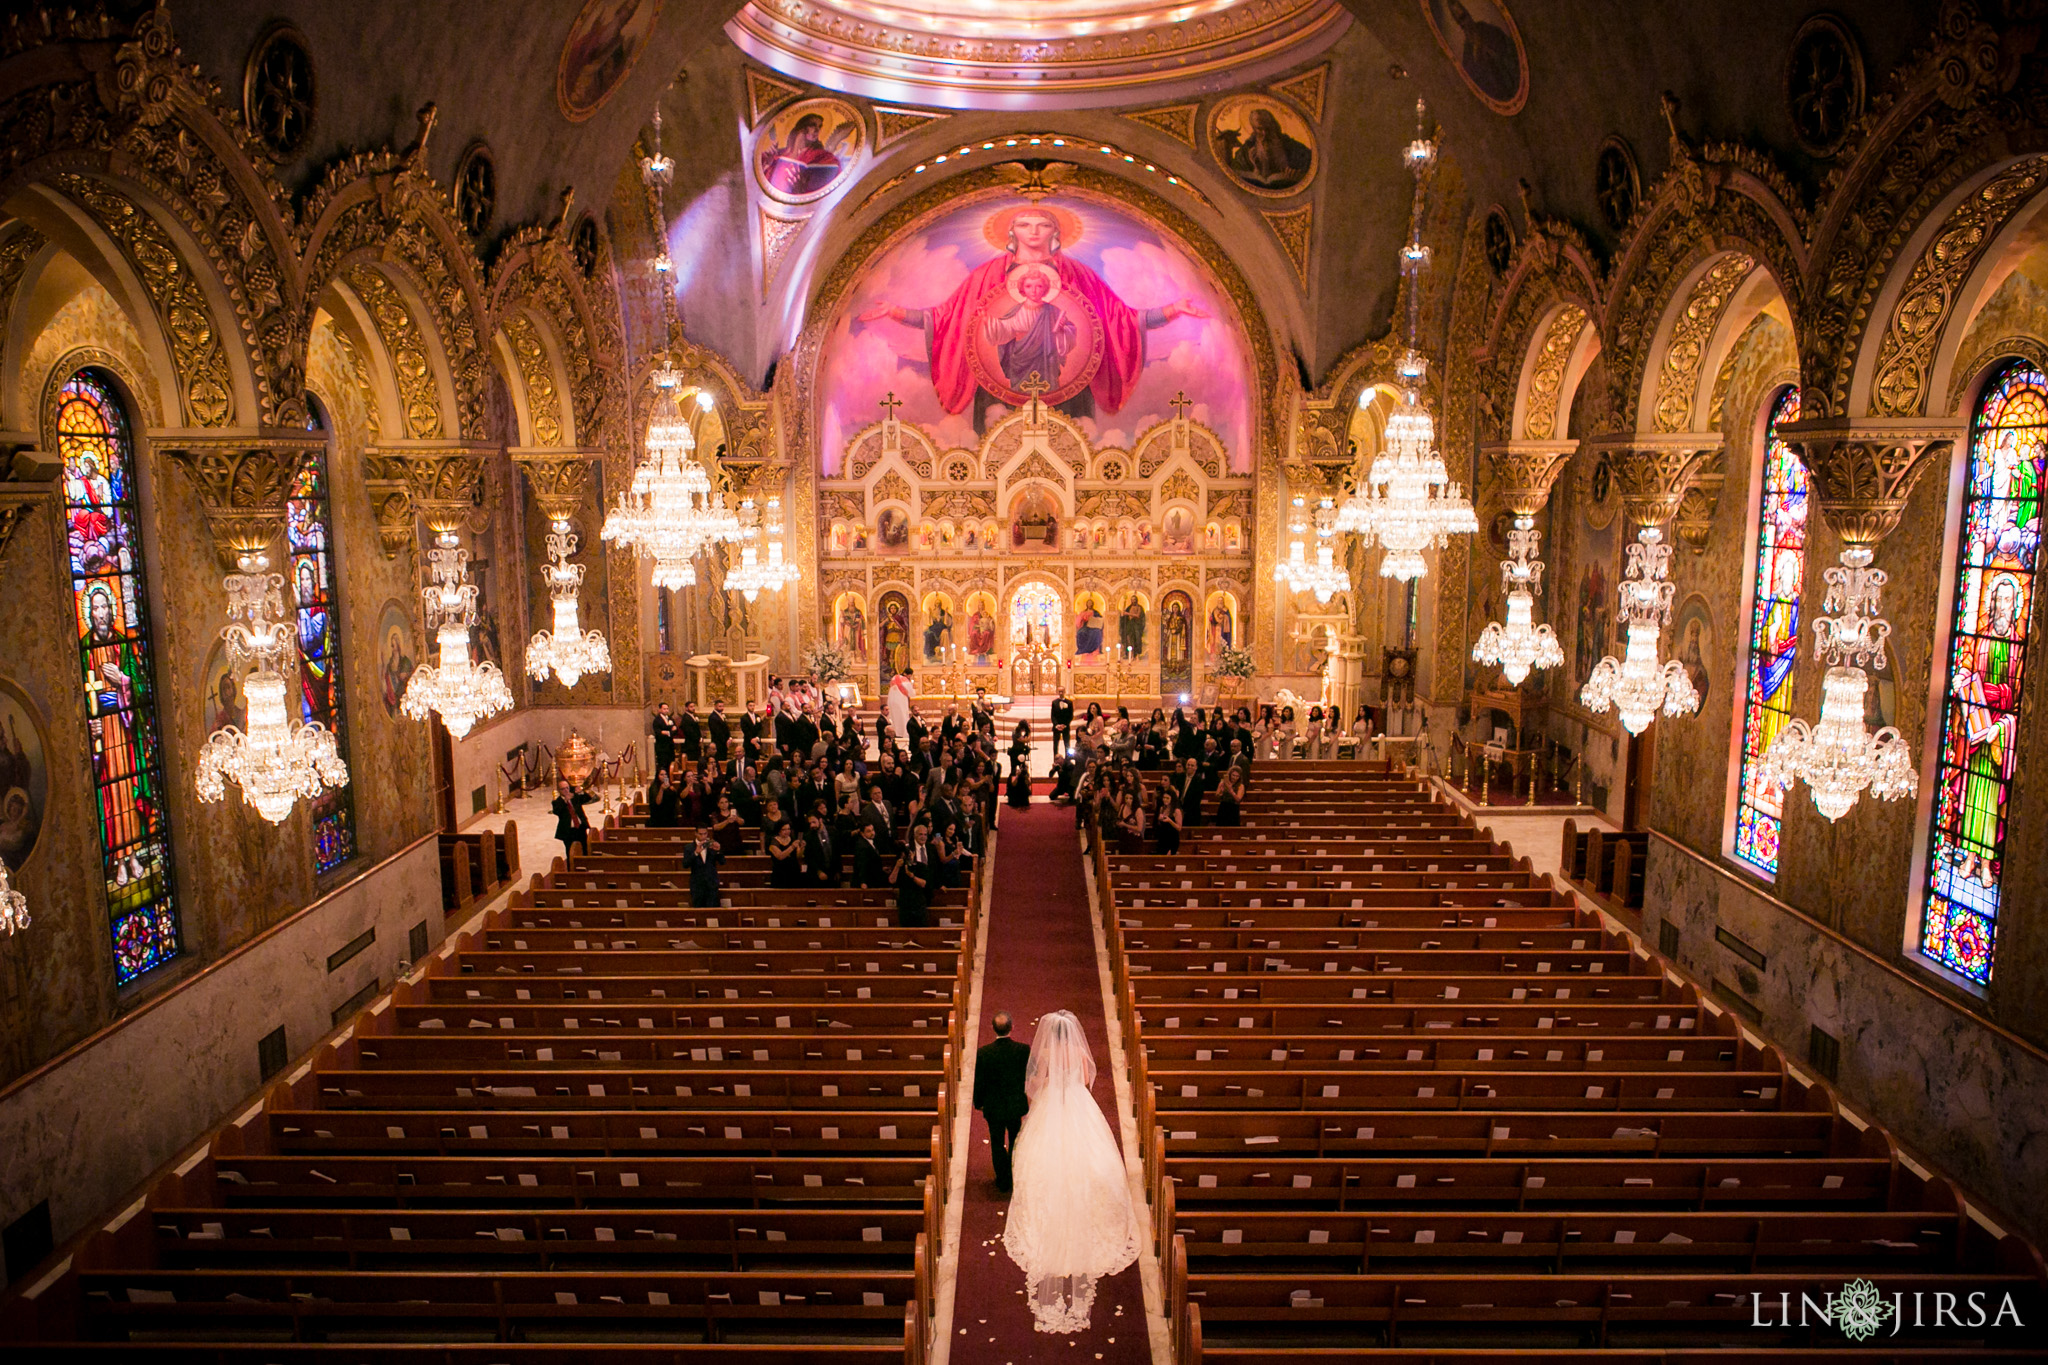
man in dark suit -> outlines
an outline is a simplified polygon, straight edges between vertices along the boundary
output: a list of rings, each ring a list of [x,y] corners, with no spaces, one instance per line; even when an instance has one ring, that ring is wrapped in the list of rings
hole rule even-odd
[[[1074,708],[1072,701],[1067,697],[1065,689],[1062,685],[1050,707],[1050,713],[1054,751],[1056,757],[1064,756],[1066,749],[1071,745]]]
[[[664,702],[657,706],[652,722],[652,743],[654,766],[657,771],[667,771],[674,760],[677,722],[668,703]]]
[[[717,908],[721,902],[721,887],[717,868],[723,857],[722,851],[710,839],[710,833],[707,827],[700,825],[696,828],[694,846],[683,858],[690,875],[691,903],[692,908]]]
[[[754,772],[743,760],[738,764],[727,789],[727,795],[746,824],[750,826],[758,824],[761,814],[761,791]]]
[[[695,700],[685,701],[683,713],[676,722],[676,731],[682,745],[685,758],[693,767],[701,761],[703,729],[702,722],[697,713]]]
[[[812,810],[808,818],[808,827],[805,837],[805,864],[809,880],[814,884],[825,887],[837,887],[840,880],[840,854],[829,824],[826,820],[823,803],[819,802]]]
[[[1029,1104],[1024,1085],[1030,1048],[1009,1038],[1012,1022],[1007,1012],[997,1011],[991,1021],[996,1037],[992,1042],[978,1049],[973,1094],[973,1106],[982,1112],[989,1129],[992,1165],[998,1190],[1007,1196],[1012,1189],[1012,1152]]]
[[[598,798],[588,793],[576,792],[567,781],[558,782],[557,794],[552,804],[552,812],[557,818],[556,838],[563,843],[565,861],[572,847],[582,847],[587,855],[588,849],[587,838],[590,825],[583,808]]]
[[[878,847],[886,851],[895,847],[894,816],[889,799],[878,783],[869,783],[866,799],[859,809],[858,816],[864,825],[871,827],[871,835]]]
[[[742,741],[742,762],[759,762],[761,757],[760,739],[767,731],[767,723],[763,716],[756,711],[754,705],[750,704],[742,711],[740,722]]]
[[[856,887],[878,889],[888,886],[885,852],[877,840],[875,823],[872,817],[863,815],[852,845],[853,855],[853,882]]]
[[[723,762],[728,756],[731,731],[730,724],[725,714],[723,701],[714,702],[712,713],[707,722],[707,729],[713,756]]]
[[[897,923],[899,927],[920,928],[929,926],[929,906],[937,871],[931,856],[928,826],[921,822],[915,826],[890,875],[897,892]]]

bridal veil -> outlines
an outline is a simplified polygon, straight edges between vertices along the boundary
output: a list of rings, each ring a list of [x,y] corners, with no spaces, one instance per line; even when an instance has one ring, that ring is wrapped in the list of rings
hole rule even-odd
[[[1097,1071],[1079,1022],[1071,1012],[1061,1011],[1043,1017],[1036,1029],[1027,1066],[1026,1087],[1031,1106],[1017,1142],[1014,1159],[1014,1191],[1003,1236],[1004,1248],[1025,1273],[1035,1327],[1044,1332],[1075,1332],[1088,1327],[1097,1281],[1130,1265],[1136,1259],[1140,1230],[1131,1201],[1124,1164],[1112,1132],[1090,1090]]]

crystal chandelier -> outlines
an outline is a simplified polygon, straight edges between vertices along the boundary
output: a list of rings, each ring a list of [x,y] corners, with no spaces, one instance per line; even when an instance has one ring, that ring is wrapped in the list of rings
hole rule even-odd
[[[1426,575],[1423,549],[1446,546],[1451,535],[1477,533],[1476,515],[1459,484],[1450,480],[1444,460],[1435,445],[1433,423],[1420,391],[1428,363],[1418,350],[1422,279],[1432,255],[1421,239],[1427,175],[1436,160],[1437,144],[1423,134],[1424,104],[1417,101],[1418,133],[1402,154],[1415,179],[1409,238],[1399,254],[1407,295],[1407,348],[1396,364],[1401,387],[1385,428],[1383,448],[1375,457],[1362,483],[1338,513],[1335,530],[1358,533],[1367,545],[1376,537],[1385,549],[1380,575],[1405,582]]]
[[[1563,664],[1563,653],[1550,625],[1533,624],[1534,595],[1540,593],[1544,563],[1534,557],[1540,546],[1541,533],[1535,529],[1533,517],[1518,514],[1508,535],[1509,558],[1501,563],[1507,607],[1505,624],[1494,622],[1486,625],[1473,649],[1473,660],[1483,665],[1497,665],[1511,687],[1518,687],[1533,668],[1549,669]]]
[[[681,400],[681,374],[666,360],[653,377],[655,392],[646,438],[646,453],[629,488],[620,492],[615,506],[606,518],[600,538],[637,550],[654,561],[654,585],[678,589],[695,584],[694,557],[714,544],[743,542],[747,533],[702,464],[694,458],[695,442]],[[716,400],[699,390],[695,400],[707,410]]]
[[[11,887],[9,872],[4,859],[0,859],[0,926],[10,938],[15,932],[28,928],[31,921],[26,897]]]
[[[780,498],[767,498],[765,513],[757,515],[752,499],[742,500],[739,517],[747,538],[741,543],[741,563],[726,573],[725,588],[742,592],[747,602],[755,601],[761,591],[778,591],[800,579],[800,569],[784,559],[783,528]],[[755,541],[764,542],[769,558],[761,562]]]
[[[1599,660],[1581,694],[1581,701],[1596,715],[1616,707],[1624,729],[1637,736],[1651,724],[1659,707],[1670,716],[1696,712],[1700,697],[1679,661],[1658,662],[1662,626],[1668,621],[1675,588],[1667,577],[1672,547],[1662,543],[1661,533],[1656,526],[1644,526],[1639,533],[1639,543],[1628,548],[1628,564],[1620,591],[1619,615],[1628,632],[1624,659],[1618,661],[1610,655]]]
[[[586,573],[586,565],[568,562],[579,542],[567,519],[554,519],[546,543],[550,564],[545,574],[552,600],[553,630],[536,632],[528,644],[526,659],[529,675],[536,681],[545,681],[552,670],[565,687],[574,687],[585,674],[610,673],[611,661],[606,639],[599,630],[582,631],[579,618],[579,592]]]
[[[1896,727],[1885,726],[1872,735],[1866,727],[1864,699],[1869,683],[1865,664],[1883,667],[1890,624],[1878,614],[1886,573],[1871,567],[1872,551],[1865,545],[1851,545],[1841,552],[1841,565],[1824,572],[1829,589],[1823,609],[1841,614],[1815,620],[1816,651],[1831,664],[1823,680],[1823,700],[1818,724],[1810,728],[1803,719],[1792,719],[1773,739],[1758,770],[1761,781],[1787,789],[1799,778],[1807,781],[1815,807],[1832,822],[1848,812],[1866,787],[1878,799],[1895,800],[1913,796],[1918,788],[1908,748]]]
[[[1352,586],[1348,571],[1335,560],[1336,513],[1333,501],[1327,497],[1320,499],[1313,523],[1316,539],[1316,558],[1308,560],[1306,538],[1311,526],[1304,495],[1295,495],[1289,523],[1290,540],[1288,557],[1274,567],[1274,580],[1293,591],[1313,593],[1318,604],[1328,604],[1337,593],[1349,591]]]
[[[273,825],[285,821],[299,797],[312,800],[329,788],[344,786],[350,781],[347,765],[338,752],[334,735],[318,722],[295,724],[288,718],[285,669],[298,659],[294,628],[283,620],[283,575],[269,572],[267,556],[240,556],[239,571],[224,577],[230,624],[221,631],[231,668],[256,666],[244,685],[247,732],[228,724],[208,737],[197,756],[196,785],[200,800],[211,803],[223,799],[227,780],[237,783],[246,801]]]
[[[413,672],[401,703],[405,715],[424,722],[430,714],[438,714],[452,737],[460,739],[481,719],[515,705],[504,677],[495,664],[470,661],[470,629],[475,617],[476,585],[465,581],[469,553],[462,549],[453,528],[439,531],[429,557],[434,585],[424,590],[428,622],[436,625],[438,665],[423,665]]]

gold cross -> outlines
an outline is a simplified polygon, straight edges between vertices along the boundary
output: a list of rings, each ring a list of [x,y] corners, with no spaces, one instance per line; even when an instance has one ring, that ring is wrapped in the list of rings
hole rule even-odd
[[[1185,420],[1188,408],[1192,406],[1192,401],[1186,395],[1183,389],[1177,392],[1175,397],[1169,402],[1176,410],[1178,419]]]
[[[886,418],[894,419],[896,409],[902,406],[902,401],[897,399],[891,389],[883,400],[879,400],[878,405],[886,409]]]
[[[1033,370],[1017,386],[1018,390],[1029,395],[1031,403],[1031,420],[1034,426],[1040,421],[1040,396],[1051,387],[1037,370]]]

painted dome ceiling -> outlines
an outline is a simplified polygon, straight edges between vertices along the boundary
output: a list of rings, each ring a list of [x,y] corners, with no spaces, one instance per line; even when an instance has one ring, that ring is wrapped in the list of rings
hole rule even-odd
[[[727,25],[727,34],[738,47],[780,72],[853,94],[952,108],[998,109],[1096,107],[1142,102],[1270,75],[1320,52],[1342,35],[1351,16],[1336,0],[1070,0],[752,0]]]

